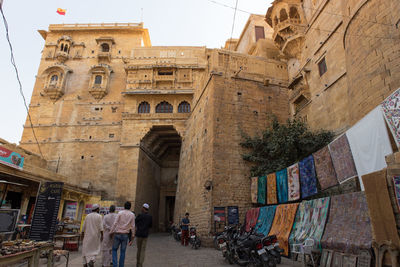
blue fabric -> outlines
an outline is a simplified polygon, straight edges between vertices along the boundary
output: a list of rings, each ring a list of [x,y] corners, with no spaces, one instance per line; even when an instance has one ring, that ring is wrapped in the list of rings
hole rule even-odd
[[[300,178],[301,188],[302,198],[306,198],[310,196],[314,195],[318,193],[317,185],[315,168],[314,164],[314,160],[312,155],[310,155],[299,162],[299,166]]]
[[[269,232],[273,222],[276,208],[276,204],[272,206],[268,206],[262,207],[260,209],[259,215],[255,229],[256,232],[259,233],[264,234],[262,235],[267,236]]]
[[[128,234],[114,234],[114,237],[112,249],[112,258],[113,266],[118,267],[116,266],[123,267],[124,267],[125,255],[128,239]],[[118,257],[117,252],[120,245],[121,245],[119,264],[118,266]]]
[[[261,204],[265,204],[266,194],[266,176],[260,176],[262,177],[258,177],[258,203]]]
[[[182,225],[185,224],[189,224],[190,222],[190,220],[186,218],[184,218],[183,217],[182,222],[181,230],[188,230],[188,225]]]
[[[280,203],[286,203],[288,200],[288,187],[287,174],[287,170],[286,168],[276,172],[277,189],[278,201]]]

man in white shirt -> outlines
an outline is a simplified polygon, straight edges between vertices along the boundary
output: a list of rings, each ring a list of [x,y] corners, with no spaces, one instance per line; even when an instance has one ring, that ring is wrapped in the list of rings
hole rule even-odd
[[[111,205],[109,209],[110,213],[104,216],[103,220],[104,236],[102,244],[102,266],[104,267],[108,267],[113,264],[112,263],[112,252],[113,240],[111,237],[110,232],[111,228],[113,225],[117,216],[115,212],[115,205]]]
[[[100,254],[101,242],[103,239],[103,229],[102,218],[99,212],[100,207],[97,203],[92,206],[92,213],[86,216],[82,229],[82,235],[83,241],[82,252],[84,267],[94,267],[95,260],[96,256]]]
[[[131,245],[133,240],[135,236],[135,216],[130,210],[131,206],[131,202],[126,202],[124,205],[125,210],[119,212],[112,227],[110,232],[113,236],[112,257],[113,267],[124,267],[125,254],[126,248],[128,242],[130,231],[131,233],[131,241],[129,241],[129,245]],[[119,264],[118,266],[117,252],[120,245],[121,246]]]

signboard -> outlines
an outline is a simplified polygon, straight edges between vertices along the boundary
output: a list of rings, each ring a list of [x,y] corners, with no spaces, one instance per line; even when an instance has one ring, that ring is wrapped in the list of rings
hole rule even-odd
[[[225,207],[214,207],[214,221],[217,222],[225,222]]]
[[[17,221],[18,221],[19,213],[19,209],[0,209],[0,233],[13,233],[15,229]]]
[[[65,208],[65,212],[64,217],[68,217],[70,219],[75,220],[76,216],[77,206],[77,202],[70,202],[66,204]]]
[[[229,225],[233,224],[234,225],[239,224],[239,215],[238,206],[229,206],[227,207],[228,211],[228,223]]]
[[[24,162],[24,157],[19,154],[1,146],[0,147],[0,163],[4,164],[8,166],[22,170]]]
[[[30,239],[38,241],[45,241],[52,240],[54,236],[56,229],[56,222],[59,209],[62,192],[63,184],[62,182],[46,182],[41,185],[39,190],[32,221],[30,235]]]
[[[100,212],[98,212],[102,215],[106,215],[109,214],[109,207],[100,207]],[[115,212],[115,213],[119,213],[117,212],[124,210],[124,207],[116,207]]]

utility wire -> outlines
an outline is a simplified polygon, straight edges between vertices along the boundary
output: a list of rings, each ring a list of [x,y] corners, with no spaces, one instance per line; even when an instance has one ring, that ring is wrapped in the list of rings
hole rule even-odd
[[[24,104],[28,117],[31,127],[33,134],[39,150],[41,156],[44,158],[43,154],[40,147],[33,125],[32,121],[26,101],[22,88],[22,84],[19,75],[18,69],[15,62],[14,54],[12,45],[9,36],[9,30],[7,21],[3,12],[3,10],[1,6],[0,7],[0,12],[1,12],[5,28],[6,34],[6,38],[9,45],[10,51],[10,57],[11,63],[13,66],[15,70],[16,76],[19,86],[19,91],[23,99]]]

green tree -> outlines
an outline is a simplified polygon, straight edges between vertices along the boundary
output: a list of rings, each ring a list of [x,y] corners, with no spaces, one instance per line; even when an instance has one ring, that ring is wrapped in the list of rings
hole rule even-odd
[[[251,176],[259,176],[274,172],[285,168],[322,148],[331,142],[334,136],[332,132],[324,130],[313,132],[310,130],[306,123],[296,120],[288,120],[286,124],[280,124],[275,118],[269,127],[259,136],[251,137],[243,133],[244,140],[239,144],[243,147],[248,149],[246,154],[242,154],[242,158],[246,161],[253,163],[251,170]]]

